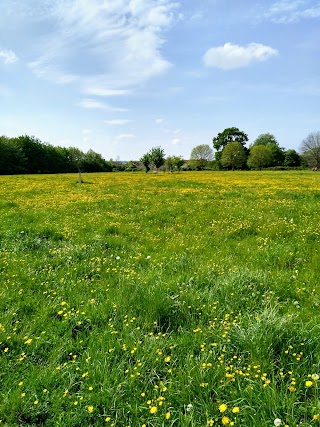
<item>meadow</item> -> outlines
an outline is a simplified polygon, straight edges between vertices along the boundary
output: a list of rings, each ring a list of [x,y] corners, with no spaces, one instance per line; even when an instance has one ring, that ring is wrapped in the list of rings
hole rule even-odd
[[[286,426],[320,426],[320,253],[320,174],[309,171],[263,172],[196,172],[147,174],[135,173],[83,174],[84,184],[77,184],[77,174],[52,175],[0,176],[0,424],[8,427],[27,426],[66,427],[99,426],[125,427]]]

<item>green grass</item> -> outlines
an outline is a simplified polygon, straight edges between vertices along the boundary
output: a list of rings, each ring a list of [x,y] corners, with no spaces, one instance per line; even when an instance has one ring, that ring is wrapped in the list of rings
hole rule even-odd
[[[84,184],[77,184],[77,175],[20,176],[0,177],[0,419],[5,426],[44,426],[55,427],[98,426],[137,427],[229,425],[248,427],[273,426],[276,418],[289,427],[319,425],[320,405],[317,376],[320,372],[320,323],[319,304],[320,178],[316,173],[296,171],[292,172],[211,172],[151,175],[128,173],[83,175]],[[227,405],[226,412],[220,412],[222,403]]]

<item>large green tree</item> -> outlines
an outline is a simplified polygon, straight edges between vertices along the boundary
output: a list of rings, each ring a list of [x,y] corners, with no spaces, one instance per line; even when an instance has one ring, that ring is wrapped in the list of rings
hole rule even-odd
[[[280,166],[284,164],[285,156],[285,150],[279,146],[279,144],[275,136],[269,133],[265,133],[258,136],[251,146],[250,148],[260,145],[262,145],[266,147],[269,147],[272,153],[272,161],[270,165],[271,166]]]
[[[246,153],[243,146],[240,142],[234,141],[236,142],[231,142],[226,145],[222,152],[221,159],[221,163],[223,167],[231,168],[232,170],[236,169],[240,169],[243,168],[246,163],[247,159]]]
[[[251,148],[247,163],[250,168],[255,169],[263,169],[261,168],[267,167],[271,165],[273,160],[271,148],[263,145],[258,145]]]
[[[140,159],[140,161],[143,165],[145,169],[146,174],[150,169],[151,167],[151,162],[149,153],[145,153]]]
[[[151,164],[153,164],[157,171],[160,167],[164,165],[165,161],[165,157],[164,150],[160,147],[153,147],[149,152],[149,156]]]
[[[26,172],[26,159],[22,149],[15,139],[11,139],[5,136],[0,136],[0,174],[8,175],[11,174],[16,174]]]
[[[285,151],[285,153],[284,166],[293,167],[297,167],[301,165],[301,159],[299,154],[293,149],[289,149]]]
[[[309,134],[302,142],[301,146],[301,150],[303,155],[303,157],[309,166],[310,167],[319,169],[320,167],[320,131],[316,132],[314,132]]]
[[[212,139],[214,149],[216,150],[215,156],[216,160],[220,161],[223,149],[225,148],[228,143],[235,142],[239,142],[244,148],[246,153],[247,151],[245,145],[248,140],[248,136],[244,132],[240,130],[236,127],[225,128],[227,129],[220,133]]]

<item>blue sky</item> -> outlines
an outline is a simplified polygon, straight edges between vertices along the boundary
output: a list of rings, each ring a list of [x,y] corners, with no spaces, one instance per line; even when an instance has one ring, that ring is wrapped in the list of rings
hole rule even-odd
[[[275,135],[281,146],[298,150],[303,139],[311,132],[320,130],[320,1],[304,0],[252,1],[244,0],[0,0],[0,134],[11,137],[28,134],[55,145],[76,146],[85,151],[92,149],[109,158],[125,160],[137,159],[152,147],[161,146],[167,155],[180,155],[189,159],[192,148],[200,144],[211,144],[212,138],[227,127],[235,126],[248,134],[250,144],[260,134],[269,132]]]

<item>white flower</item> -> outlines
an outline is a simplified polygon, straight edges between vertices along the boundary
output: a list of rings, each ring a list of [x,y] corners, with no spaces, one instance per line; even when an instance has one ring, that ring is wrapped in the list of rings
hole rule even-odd
[[[280,426],[282,423],[281,419],[277,418],[274,420],[274,426]]]
[[[120,260],[120,256],[116,256],[116,260]]]
[[[189,403],[186,408],[186,412],[190,412],[192,410],[193,406],[191,403]]]
[[[319,375],[315,373],[311,375],[312,379],[315,381],[317,381],[319,379]]]
[[[149,254],[146,258],[147,260],[151,259],[151,256]]]

